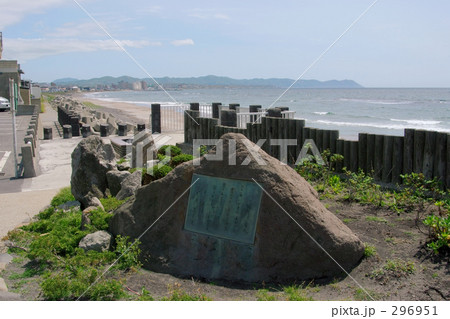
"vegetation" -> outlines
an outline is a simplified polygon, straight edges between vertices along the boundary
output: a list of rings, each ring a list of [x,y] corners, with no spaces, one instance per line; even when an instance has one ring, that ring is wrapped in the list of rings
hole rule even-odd
[[[176,146],[170,145],[165,145],[158,149],[158,154],[170,156],[170,157],[174,157],[179,155],[182,153],[180,148]]]
[[[429,237],[430,241],[427,246],[437,254],[450,250],[450,197],[447,191],[442,190],[442,186],[436,179],[428,180],[421,174],[413,173],[401,176],[404,184],[398,186],[395,190],[384,189],[374,181],[373,177],[360,170],[356,173],[343,168],[343,173],[337,173],[335,168],[344,158],[340,155],[332,155],[328,150],[321,154],[325,164],[320,166],[318,159],[312,157],[296,167],[296,171],[313,185],[322,198],[330,198],[340,201],[357,202],[361,204],[387,208],[398,214],[406,213],[415,209],[419,211],[434,203],[438,208],[438,215],[418,216],[418,221],[429,227]],[[381,223],[389,223],[385,218],[376,216],[367,216],[366,221]],[[348,217],[344,222],[353,222]]]
[[[84,101],[83,104],[87,107],[91,108],[92,109],[97,109],[101,108],[101,106],[93,103],[92,102]]]
[[[75,199],[71,192],[71,190],[70,186],[68,187],[62,188],[52,200],[51,202],[51,206],[56,208],[57,207],[67,202],[74,201],[75,201]]]

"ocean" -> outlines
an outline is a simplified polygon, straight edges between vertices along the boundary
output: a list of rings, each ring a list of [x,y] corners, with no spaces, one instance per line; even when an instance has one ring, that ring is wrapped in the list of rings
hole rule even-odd
[[[423,129],[450,133],[450,89],[291,89],[273,106],[286,106],[296,112],[295,117],[305,119],[306,126],[327,129],[336,129],[340,131],[340,138],[357,139],[358,133],[365,133],[402,136],[405,128]],[[268,88],[240,87],[238,88],[221,88],[187,89],[167,92],[178,102],[184,104],[195,102],[205,105],[214,102],[221,102],[224,106],[233,103],[238,103],[243,107],[253,104],[260,104],[263,108],[267,108],[283,93],[284,89]],[[163,91],[112,91],[104,92],[87,93],[88,98],[119,102],[126,102],[148,107],[153,103],[160,103],[162,107],[176,104]]]

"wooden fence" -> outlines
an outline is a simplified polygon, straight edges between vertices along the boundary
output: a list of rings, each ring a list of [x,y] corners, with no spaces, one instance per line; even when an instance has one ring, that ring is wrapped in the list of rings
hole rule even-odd
[[[327,130],[305,127],[305,121],[300,119],[262,117],[260,124],[247,123],[247,128],[242,128],[221,126],[218,119],[200,117],[199,111],[187,110],[184,117],[184,127],[185,143],[191,143],[195,139],[218,139],[224,134],[230,132],[241,133],[255,143],[262,138],[268,140],[263,144],[262,149],[272,156],[279,158],[280,152],[280,146],[268,143],[272,139],[297,139],[297,145],[288,147],[288,162],[294,164],[306,139],[312,139],[320,151],[328,149],[333,153],[344,155],[344,161],[336,167],[338,171],[345,167],[355,172],[361,169],[368,174],[373,172],[375,180],[387,183],[401,183],[401,174],[418,173],[423,173],[427,179],[437,178],[446,188],[450,187],[450,139],[448,133],[410,129],[405,129],[404,136],[395,136],[360,133],[357,141],[339,139],[339,130]]]

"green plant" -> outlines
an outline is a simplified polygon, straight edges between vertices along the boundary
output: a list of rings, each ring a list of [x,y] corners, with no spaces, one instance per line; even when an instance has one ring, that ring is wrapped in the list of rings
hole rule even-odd
[[[154,299],[150,294],[150,292],[143,287],[141,291],[140,295],[138,299],[138,301],[154,301]]]
[[[139,245],[141,244],[139,240],[136,240],[133,242],[130,241],[129,237],[125,237],[118,235],[115,240],[116,240],[116,247],[115,251],[118,259],[118,269],[125,270],[133,268],[136,269],[140,268],[142,265],[139,260],[139,256],[141,252]]]
[[[366,216],[366,221],[370,221],[382,223],[388,223],[388,222],[385,218],[374,216]]]
[[[102,204],[106,212],[110,212],[113,211],[122,205],[128,200],[126,199],[122,200],[118,200],[116,197],[112,196],[109,196],[105,198],[101,198],[100,201]]]
[[[313,301],[312,297],[308,296],[307,293],[306,288],[308,288],[308,285],[305,289],[302,285],[291,285],[293,286],[285,287],[283,290],[284,292],[287,296],[287,300],[292,301]]]
[[[51,202],[51,206],[55,207],[55,208],[67,202],[74,201],[76,200],[72,194],[70,186],[68,187],[62,188],[55,196],[52,200]]]
[[[114,216],[110,213],[104,211],[100,208],[97,209],[89,212],[89,218],[92,224],[88,225],[88,229],[93,232],[99,230],[107,230],[109,225],[109,220]]]
[[[102,106],[92,103],[93,102],[84,101],[83,104],[87,107],[93,109],[97,109],[102,108]]]
[[[164,177],[173,169],[171,166],[165,165],[156,165],[147,170],[147,174],[151,175],[153,177],[153,181],[154,180],[160,179]]]
[[[259,289],[256,294],[257,301],[275,301],[277,300],[276,296],[269,292],[269,290],[265,289]]]
[[[364,253],[364,257],[367,258],[371,257],[376,255],[376,250],[375,246],[365,243]]]
[[[174,167],[178,166],[179,164],[193,160],[193,156],[188,154],[181,154],[172,158],[171,162],[171,166]]]
[[[446,216],[439,216],[431,215],[426,217],[423,223],[429,227],[429,236],[431,241],[427,246],[431,249],[437,254],[441,251],[445,249],[450,249],[450,215]]]
[[[158,149],[158,154],[167,155],[171,157],[174,157],[181,154],[181,150],[179,147],[171,145],[165,145]]]
[[[173,285],[169,285],[169,293],[172,294],[168,297],[165,297],[160,300],[165,301],[207,301],[212,300],[203,294],[195,295],[191,295],[187,293],[181,289],[179,284],[175,284]]]

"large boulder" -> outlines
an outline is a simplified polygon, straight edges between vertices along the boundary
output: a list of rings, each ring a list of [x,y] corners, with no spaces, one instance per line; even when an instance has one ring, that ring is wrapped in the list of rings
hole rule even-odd
[[[90,251],[91,250],[99,252],[103,252],[109,250],[111,246],[112,240],[112,235],[109,233],[105,231],[98,231],[87,235],[82,239],[81,240],[79,244],[79,248],[81,248],[86,251]]]
[[[108,172],[107,173],[106,175],[107,179],[108,187],[112,196],[116,196],[119,192],[121,189],[121,184],[127,177],[131,175],[131,173],[127,171],[113,170]]]
[[[361,260],[364,250],[363,243],[338,218],[325,208],[318,198],[317,192],[294,170],[261,150],[240,134],[229,133],[222,136],[224,153],[222,161],[214,161],[203,156],[198,166],[190,162],[179,165],[165,177],[138,189],[134,198],[117,209],[110,223],[110,231],[115,235],[119,234],[136,238],[140,236],[144,267],[152,270],[187,277],[192,276],[211,280],[216,279],[253,282],[284,282],[290,280],[303,280],[333,278],[343,274],[342,268],[349,272]],[[235,153],[236,165],[231,165],[228,158]]]
[[[72,166],[71,187],[72,193],[76,199],[82,204],[82,208],[93,206],[91,202],[92,197],[103,198],[108,187],[106,173],[116,168],[116,161],[115,154],[112,145],[103,142],[101,138],[97,136],[90,136],[79,143],[72,153]]]
[[[142,173],[140,170],[136,170],[135,172],[125,178],[121,183],[121,188],[116,197],[117,199],[122,200],[132,196],[136,193],[137,189],[141,187],[142,183]]]

